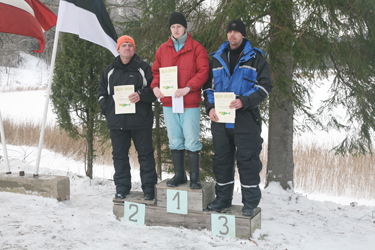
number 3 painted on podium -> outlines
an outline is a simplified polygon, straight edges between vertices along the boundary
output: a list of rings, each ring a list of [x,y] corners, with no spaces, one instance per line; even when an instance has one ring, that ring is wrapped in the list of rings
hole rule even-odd
[[[211,214],[211,229],[212,233],[219,236],[223,236],[233,238],[235,238],[235,216],[233,215],[212,214]]]

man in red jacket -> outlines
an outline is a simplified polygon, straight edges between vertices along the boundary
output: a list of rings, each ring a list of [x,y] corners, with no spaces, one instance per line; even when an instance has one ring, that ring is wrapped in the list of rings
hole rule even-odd
[[[163,104],[164,118],[168,135],[175,175],[172,179],[167,182],[167,186],[175,187],[187,182],[184,163],[185,163],[185,149],[187,153],[190,169],[190,188],[197,189],[201,188],[199,173],[200,157],[200,151],[203,145],[199,142],[200,126],[200,112],[199,103],[202,101],[201,96],[201,88],[208,78],[209,66],[207,51],[200,43],[192,39],[191,35],[186,31],[187,27],[187,23],[185,17],[180,12],[173,12],[170,17],[169,21],[169,25],[172,35],[167,42],[161,45],[158,49],[155,56],[155,61],[152,67],[153,79],[151,86],[155,95]],[[184,109],[184,113],[172,113],[172,97],[165,97],[160,89],[160,79],[159,68],[168,67],[177,66],[178,84],[178,90],[174,93],[174,98],[183,98]]]

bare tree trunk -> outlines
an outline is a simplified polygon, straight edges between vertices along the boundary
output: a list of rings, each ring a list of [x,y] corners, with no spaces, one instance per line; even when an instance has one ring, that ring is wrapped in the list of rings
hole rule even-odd
[[[91,180],[93,177],[93,162],[94,154],[93,143],[93,139],[91,138],[92,139],[87,138],[88,149],[87,156],[87,167],[86,176],[88,176]]]
[[[160,124],[161,106],[159,101],[155,102],[154,114],[155,120],[155,133],[156,151],[157,155],[156,157],[157,175],[160,180],[162,177],[162,165],[161,161],[162,161],[161,157],[162,153],[161,146],[162,148],[161,141],[161,133]]]
[[[266,186],[272,181],[279,182],[284,189],[286,189],[291,185],[293,185],[293,172],[294,168],[293,155],[293,117],[294,107],[290,100],[286,98],[284,99],[280,98],[280,93],[274,90],[273,95],[270,99],[269,128],[267,173]]]
[[[88,124],[86,136],[87,148],[87,163],[86,176],[88,176],[91,180],[93,177],[93,170],[94,150],[94,124],[93,117],[89,117],[92,112],[92,110],[90,110],[88,116]]]
[[[271,61],[270,66],[274,88],[270,96],[269,130],[268,155],[267,175],[266,180],[266,187],[271,181],[279,182],[284,189],[293,186],[293,172],[294,168],[293,155],[293,122],[294,108],[292,100],[293,96],[293,84],[292,86],[293,68],[292,39],[288,34],[293,25],[292,8],[292,0],[285,0],[278,6],[278,10],[274,9],[271,14],[271,23],[275,25],[271,30],[271,42],[277,45],[270,54]],[[285,7],[280,11],[280,5]]]

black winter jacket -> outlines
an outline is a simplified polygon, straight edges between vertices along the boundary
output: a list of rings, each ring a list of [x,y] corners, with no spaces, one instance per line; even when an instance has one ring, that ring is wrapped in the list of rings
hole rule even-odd
[[[107,120],[107,125],[108,129],[121,130],[128,130],[150,128],[153,124],[152,102],[156,101],[156,97],[150,87],[153,78],[150,65],[144,61],[140,61],[139,55],[135,54],[128,64],[124,65],[119,56],[114,59],[114,61],[105,68],[102,74],[98,88],[98,95],[99,103],[102,114],[104,114]],[[134,85],[134,89],[140,96],[140,100],[136,104],[136,114],[115,114],[114,91],[114,87],[119,85]]]

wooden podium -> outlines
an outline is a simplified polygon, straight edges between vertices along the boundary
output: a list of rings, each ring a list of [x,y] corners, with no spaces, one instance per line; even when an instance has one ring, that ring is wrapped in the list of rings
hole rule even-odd
[[[151,201],[144,200],[143,196],[143,192],[132,192],[124,199],[113,199],[114,204],[113,209],[113,213],[119,218],[124,218],[126,208],[123,202],[128,202],[136,204],[141,204],[145,206],[144,219],[144,224],[148,226],[161,226],[184,227],[190,229],[196,229],[200,230],[205,229],[215,232],[212,225],[215,225],[212,218],[220,218],[220,223],[224,223],[224,230],[219,230],[220,234],[214,233],[220,236],[229,236],[225,233],[233,231],[234,236],[240,238],[249,239],[255,230],[261,228],[261,209],[256,207],[255,215],[251,217],[242,216],[242,205],[234,205],[222,212],[208,211],[204,211],[208,204],[214,200],[215,196],[214,187],[214,183],[210,182],[202,182],[202,189],[189,189],[190,184],[189,181],[185,184],[175,187],[166,187],[167,179],[159,183],[155,187],[155,200]],[[168,199],[168,193],[179,194],[187,194],[187,209],[186,213],[177,213],[168,211],[168,202],[171,203],[171,199]],[[228,216],[234,220],[232,224],[226,222]],[[174,194],[174,198],[178,197]],[[233,224],[233,228],[229,225]],[[211,215],[216,215],[215,217]]]

